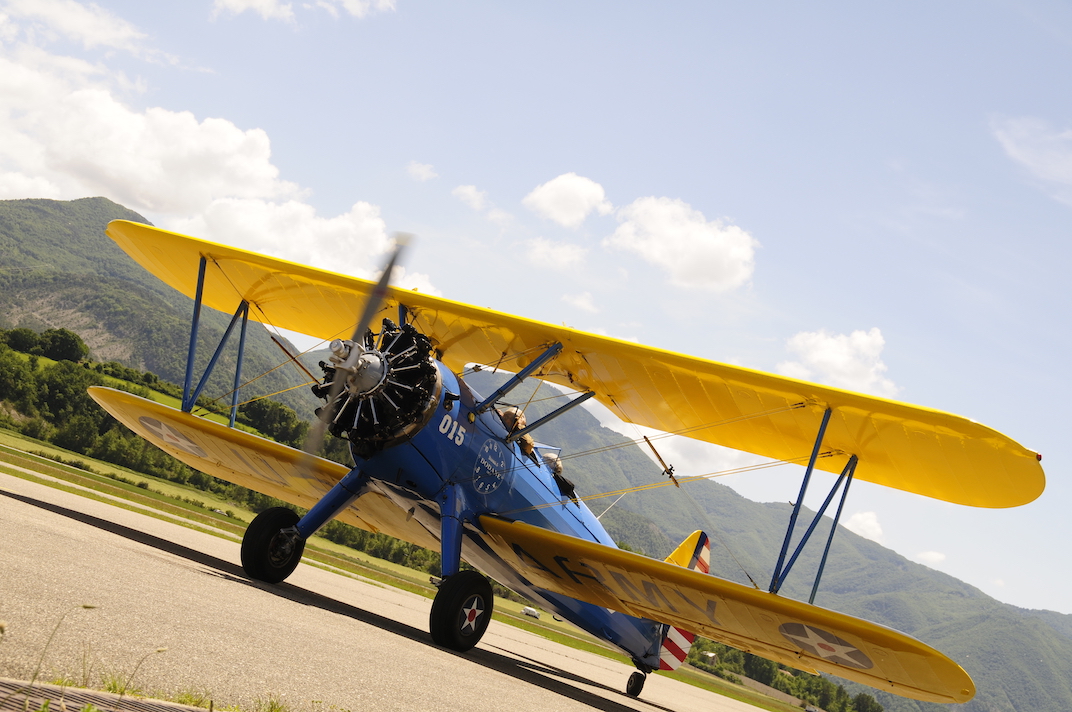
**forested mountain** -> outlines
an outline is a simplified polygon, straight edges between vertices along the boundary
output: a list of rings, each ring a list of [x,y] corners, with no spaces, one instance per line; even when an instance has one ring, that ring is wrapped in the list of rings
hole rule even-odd
[[[852,692],[869,691],[890,712],[916,712],[961,709],[973,712],[1066,712],[1072,709],[1072,616],[1049,611],[1028,611],[998,601],[958,579],[916,563],[872,541],[839,526],[815,604],[862,617],[911,634],[953,658],[971,674],[979,691],[970,703],[952,706],[922,703],[844,683]],[[792,510],[788,503],[759,503],[746,499],[727,486],[711,481],[700,481],[681,488],[666,486],[625,495],[601,520],[615,539],[662,559],[693,530],[701,527],[711,535],[711,565],[715,574],[750,586],[749,574],[764,591],[768,585]],[[580,407],[535,430],[536,441],[562,448],[564,475],[574,482],[581,496],[666,481],[657,466],[625,437],[606,428]],[[807,601],[832,520],[825,516],[781,590],[781,595]],[[529,423],[562,404],[543,399],[555,391],[543,385],[527,410]],[[480,371],[465,380],[480,393],[491,393],[505,378]],[[532,387],[527,383],[510,394],[510,401],[523,406],[530,401]],[[814,514],[804,509],[793,538],[794,546]],[[614,501],[614,497],[592,501],[589,506],[598,515]]]
[[[183,383],[192,312],[191,300],[168,287],[139,266],[104,234],[105,225],[114,219],[148,222],[141,216],[104,198],[88,198],[72,201],[32,200],[0,201],[0,328],[27,327],[39,332],[47,328],[67,328],[79,334],[90,348],[92,357],[101,361],[114,360],[130,367],[148,370],[173,383]],[[244,370],[248,378],[272,369],[286,359],[261,325],[250,322]],[[231,316],[205,308],[198,346],[198,378],[229,323]],[[284,366],[244,389],[243,398],[289,389],[307,380],[292,366]],[[231,391],[238,338],[233,335],[205,392],[211,399]],[[305,387],[279,395],[277,399],[304,413],[310,413],[316,402]]]
[[[171,382],[183,382],[192,301],[160,283],[126,256],[102,231],[110,219],[145,220],[102,197],[66,202],[42,200],[0,201],[0,328],[66,328],[81,334],[96,360],[115,360],[127,366],[149,370]],[[918,703],[877,692],[885,709],[900,712],[960,709],[976,712],[1066,712],[1072,709],[1072,616],[1048,611],[1028,611],[1000,603],[961,581],[910,561],[892,551],[842,528],[838,531],[816,603],[869,619],[912,634],[958,660],[976,680],[979,694],[969,704],[951,707]],[[692,530],[702,527],[712,535],[712,570],[719,575],[749,585],[748,574],[765,590],[789,517],[788,503],[755,503],[716,482],[699,482],[680,489],[665,487],[626,495],[601,519],[616,539],[653,556],[663,557]],[[565,471],[581,495],[619,490],[665,479],[642,451],[579,408],[538,429],[537,440],[563,448]],[[784,586],[781,594],[806,601],[829,525],[826,519]],[[244,373],[253,378],[285,360],[261,326],[252,323]],[[261,379],[244,391],[243,398],[281,390],[305,380],[289,365]],[[212,312],[206,316],[198,353],[199,368],[206,363],[231,316]],[[231,344],[209,390],[213,397],[229,391],[236,344]],[[304,387],[280,398],[307,418],[315,402]],[[478,392],[491,393],[499,376],[477,372],[466,379]],[[555,406],[537,399],[528,415],[530,422]],[[522,386],[510,398],[524,405],[530,393]],[[599,515],[614,499],[592,501],[590,506]]]

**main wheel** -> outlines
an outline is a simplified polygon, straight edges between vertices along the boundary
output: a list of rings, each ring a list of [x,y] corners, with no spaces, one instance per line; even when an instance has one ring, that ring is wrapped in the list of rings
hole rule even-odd
[[[283,530],[293,527],[300,519],[297,513],[285,507],[278,507],[263,511],[250,523],[244,535],[241,548],[241,560],[244,571],[250,578],[269,583],[279,583],[291,574],[299,562],[304,549],[305,541],[300,535],[283,533]]]
[[[444,580],[433,602],[430,614],[430,630],[434,643],[459,652],[467,651],[477,644],[486,630],[493,611],[493,595],[491,586],[487,579],[476,571],[463,570]]]
[[[626,694],[634,698],[639,697],[643,689],[646,679],[646,675],[639,671],[637,671],[632,673],[627,682],[626,689]]]

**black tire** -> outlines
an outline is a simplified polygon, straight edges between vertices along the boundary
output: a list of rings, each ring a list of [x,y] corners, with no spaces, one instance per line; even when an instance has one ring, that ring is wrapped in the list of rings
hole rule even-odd
[[[297,513],[285,507],[278,507],[263,511],[250,523],[244,535],[241,548],[241,560],[244,571],[252,579],[270,583],[278,583],[284,580],[293,572],[300,560],[304,550],[305,540],[299,536],[293,537],[282,535],[281,530],[292,527],[301,519]]]
[[[429,627],[434,643],[459,652],[468,651],[478,643],[486,630],[491,618],[494,604],[492,589],[488,580],[476,571],[464,570],[444,580],[432,604]]]
[[[632,673],[627,682],[626,689],[626,694],[631,697],[636,698],[641,694],[646,680],[646,675],[639,671],[637,671]]]

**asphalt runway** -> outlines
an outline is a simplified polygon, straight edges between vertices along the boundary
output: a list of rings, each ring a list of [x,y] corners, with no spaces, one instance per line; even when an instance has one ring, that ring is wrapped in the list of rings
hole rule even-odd
[[[426,629],[431,599],[302,564],[284,584],[268,585],[248,580],[241,570],[237,543],[76,495],[0,474],[0,617],[7,629],[0,643],[0,676],[29,680],[40,662],[40,680],[48,682],[64,674],[77,682],[111,676],[150,693],[190,691],[210,695],[217,708],[233,705],[256,711],[259,702],[277,699],[294,711],[389,710],[500,710],[546,712],[553,710],[695,710],[737,712],[756,708],[655,674],[650,675],[640,700],[629,698],[622,691],[632,668],[593,654],[577,651],[494,620],[477,649],[461,655],[434,645]]]

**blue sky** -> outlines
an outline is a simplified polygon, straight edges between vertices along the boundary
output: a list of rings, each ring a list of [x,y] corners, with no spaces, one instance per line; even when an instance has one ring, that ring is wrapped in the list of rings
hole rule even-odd
[[[875,393],[972,417],[1043,453],[1049,488],[1037,502],[1014,510],[972,510],[866,485],[855,485],[846,511],[854,528],[911,558],[963,579],[1005,602],[1072,613],[1065,542],[1072,541],[1070,458],[1062,403],[1069,402],[1069,233],[1072,226],[1072,95],[1062,81],[1072,64],[1072,7],[1060,2],[912,2],[880,7],[855,3],[544,3],[228,0],[174,3],[0,0],[0,198],[108,196],[167,228],[357,275],[370,276],[396,229],[419,235],[399,281],[451,298],[695,355]],[[679,442],[663,446],[680,474],[712,473],[737,461],[732,455]],[[723,480],[754,500],[795,500],[799,472]]]

